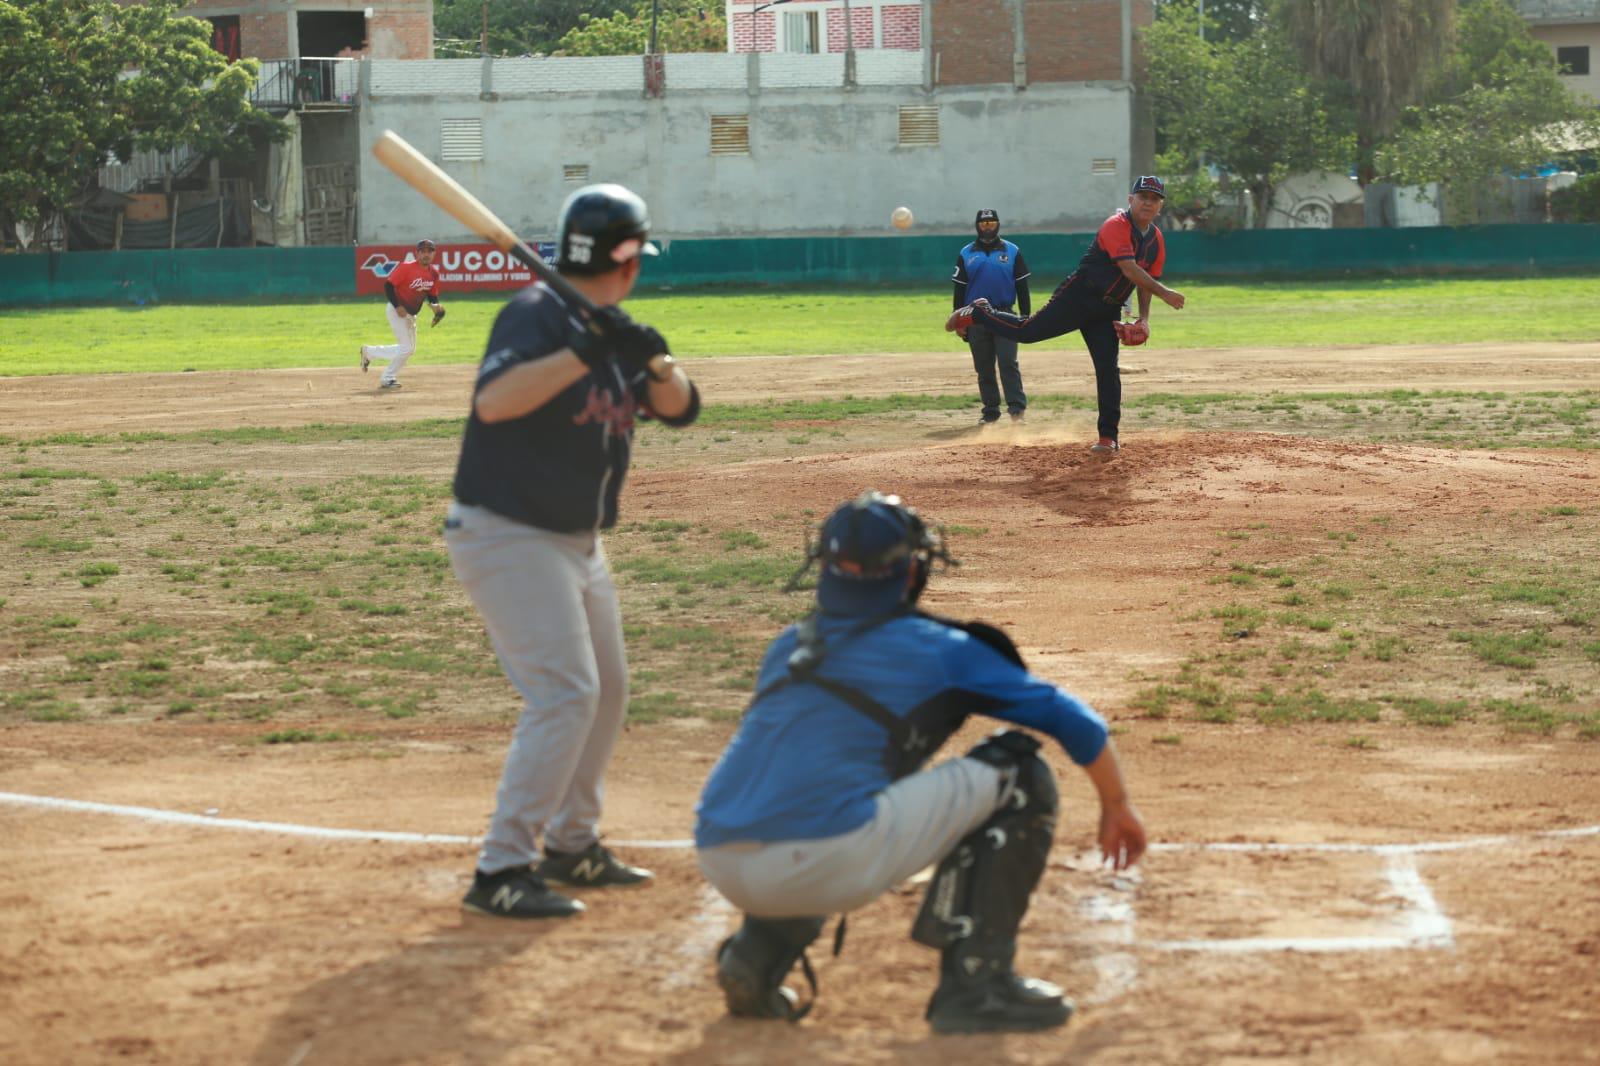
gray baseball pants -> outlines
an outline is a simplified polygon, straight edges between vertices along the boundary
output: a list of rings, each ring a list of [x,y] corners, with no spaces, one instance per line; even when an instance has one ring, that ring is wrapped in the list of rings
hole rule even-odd
[[[580,851],[598,840],[604,773],[624,720],[628,696],[628,674],[616,592],[598,533],[560,534],[517,522],[487,510],[456,502],[449,508],[445,537],[454,570],[482,617],[501,666],[524,701],[504,766],[494,813],[477,864],[485,874],[541,861],[540,837],[548,847],[565,852]]]
[[[864,905],[926,867],[937,862],[1003,805],[1006,777],[1000,769],[978,760],[962,757],[904,778],[877,794],[874,817],[856,830],[830,838],[769,843],[732,843],[699,850],[699,863],[709,882],[738,909],[757,918],[786,918],[845,913]]]

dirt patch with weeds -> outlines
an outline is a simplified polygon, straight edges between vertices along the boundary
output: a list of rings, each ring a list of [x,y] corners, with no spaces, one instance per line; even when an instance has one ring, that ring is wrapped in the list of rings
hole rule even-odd
[[[649,434],[612,538],[640,704],[609,775],[607,830],[613,841],[669,842],[688,836],[697,790],[732,729],[761,646],[805,601],[780,591],[807,525],[862,487],[896,490],[949,528],[959,566],[933,579],[929,608],[1006,625],[1032,664],[1106,713],[1158,847],[1133,878],[1094,868],[1092,793],[1057,752],[1065,802],[1056,850],[1023,932],[1020,967],[1064,984],[1081,1009],[1066,1030],[1033,1036],[934,1038],[921,1019],[937,961],[906,937],[919,895],[896,891],[853,916],[844,955],[817,959],[824,996],[800,1027],[729,1021],[711,975],[710,953],[736,921],[680,847],[620,849],[659,873],[643,891],[592,894],[581,920],[530,929],[464,919],[456,907],[473,863],[467,844],[327,840],[0,802],[8,858],[0,882],[10,921],[0,928],[0,1056],[9,1062],[507,1063],[569,1058],[663,1062],[1099,1061],[1551,1062],[1592,1060],[1600,900],[1580,888],[1600,881],[1600,584],[1591,559],[1600,535],[1600,452],[1378,443],[1331,423],[1254,433],[1149,417],[1127,425],[1119,458],[1091,459],[1085,413],[1058,409],[1015,429],[970,431],[949,411],[820,423],[805,442],[694,429],[670,446]],[[32,408],[0,450],[0,790],[233,819],[460,836],[482,832],[515,706],[436,537],[455,455],[454,439],[53,443],[38,438],[119,428],[298,424],[273,375],[180,375],[129,390],[115,377],[26,383],[63,401]],[[1212,361],[1226,376],[1318,388],[1478,387],[1490,372],[1555,381],[1542,357],[1466,349],[1401,382],[1370,352]],[[781,377],[805,395],[841,395],[873,380],[865,360],[722,361],[706,364],[707,401]],[[409,407],[401,421],[458,414],[466,379],[422,368],[455,394]],[[343,406],[351,422],[382,421],[388,409]],[[881,380],[896,392],[910,362],[896,356]]]

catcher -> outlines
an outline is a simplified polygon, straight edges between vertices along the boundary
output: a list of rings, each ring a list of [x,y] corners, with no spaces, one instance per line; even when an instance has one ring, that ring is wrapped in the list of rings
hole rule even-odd
[[[1090,352],[1096,376],[1099,438],[1090,450],[1107,459],[1119,451],[1118,435],[1121,411],[1121,385],[1118,364],[1119,344],[1142,345],[1149,338],[1149,317],[1152,295],[1179,311],[1185,306],[1184,296],[1160,283],[1165,256],[1163,235],[1154,223],[1164,203],[1164,184],[1158,176],[1138,176],[1131,189],[1127,208],[1116,212],[1103,223],[1075,271],[1057,288],[1045,306],[1032,316],[1024,317],[998,311],[981,299],[955,311],[946,322],[946,329],[964,336],[969,325],[978,323],[1000,336],[1031,344],[1079,330]],[[1132,323],[1121,322],[1122,310],[1133,290],[1138,289],[1138,318]]]
[[[1058,809],[1057,786],[1034,737],[1019,730],[1000,731],[962,756],[924,770],[925,761],[975,712],[1052,736],[1086,772],[1100,796],[1099,848],[1119,868],[1135,863],[1145,849],[1145,829],[1128,796],[1104,720],[1078,698],[1028,672],[1014,644],[996,627],[938,618],[915,607],[935,560],[951,563],[942,535],[896,497],[869,491],[832,512],[795,580],[820,563],[816,612],[781,634],[766,651],[753,702],[706,784],[697,811],[695,838],[700,866],[711,883],[745,914],[742,925],[717,951],[717,978],[733,1015],[798,1020],[811,1009],[783,982],[798,961],[815,997],[816,979],[804,951],[820,935],[826,915],[857,909],[930,864],[938,863],[911,937],[942,952],[938,983],[925,1015],[938,1032],[1027,1031],[1062,1025],[1074,1009],[1053,984],[1018,976],[1013,969],[1017,932],[1051,848]],[[834,951],[843,944],[842,917]]]

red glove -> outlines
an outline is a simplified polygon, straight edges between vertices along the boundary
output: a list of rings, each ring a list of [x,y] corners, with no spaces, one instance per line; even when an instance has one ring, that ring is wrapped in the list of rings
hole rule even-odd
[[[947,320],[945,327],[946,332],[955,332],[962,340],[966,340],[968,327],[972,324],[973,311],[969,304],[953,312]]]
[[[1118,321],[1114,327],[1121,343],[1126,346],[1136,346],[1144,344],[1149,339],[1150,331],[1148,324],[1142,321],[1124,322]]]

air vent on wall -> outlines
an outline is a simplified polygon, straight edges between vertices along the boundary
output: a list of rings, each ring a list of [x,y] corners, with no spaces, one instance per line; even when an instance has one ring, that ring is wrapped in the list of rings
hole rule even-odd
[[[589,166],[585,164],[565,164],[563,168],[563,178],[566,183],[579,184],[589,182]]]
[[[441,160],[448,162],[474,162],[484,160],[482,121],[476,118],[464,119],[447,119],[441,119]]]
[[[746,155],[750,154],[749,137],[749,114],[713,115],[711,117],[710,138],[710,155]]]
[[[1117,171],[1117,160],[1113,158],[1093,158],[1091,164],[1091,175],[1115,175]]]
[[[939,110],[937,105],[904,105],[899,108],[899,130],[898,145],[903,146],[938,146],[940,142]]]

